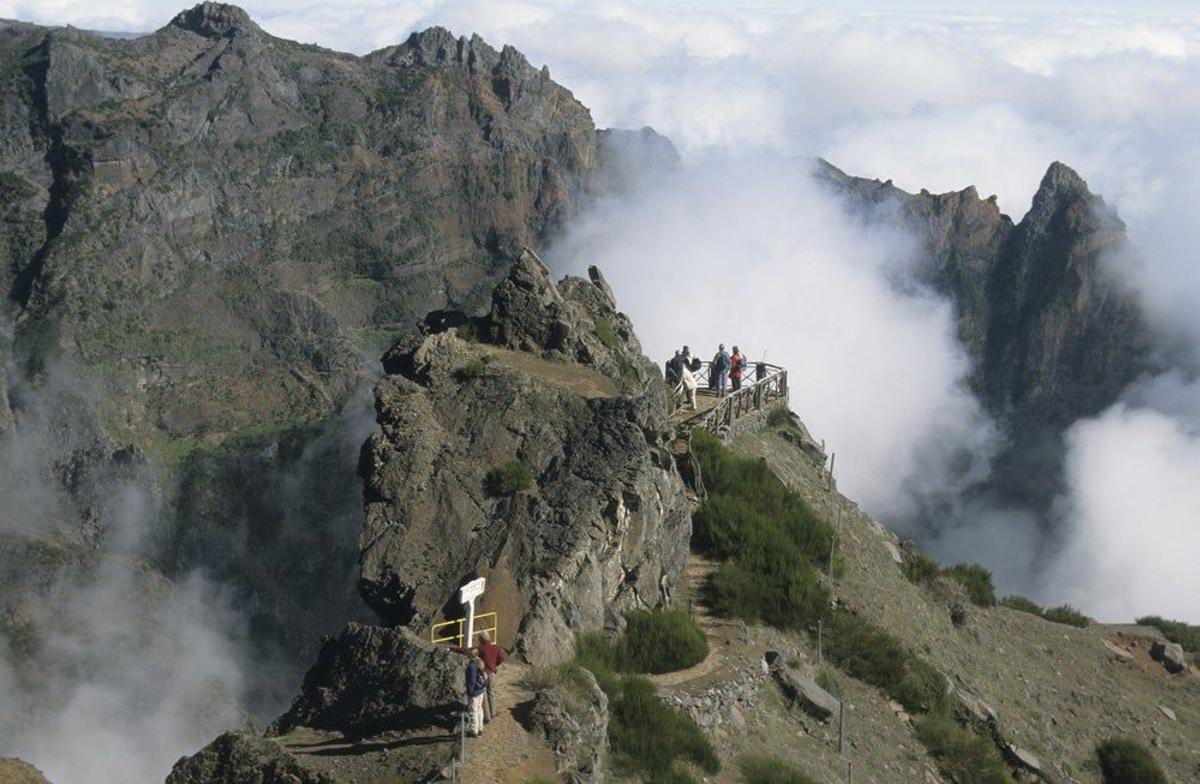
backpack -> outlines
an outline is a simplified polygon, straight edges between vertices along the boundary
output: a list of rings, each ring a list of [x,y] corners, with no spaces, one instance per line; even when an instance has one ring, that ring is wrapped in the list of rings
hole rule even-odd
[[[714,357],[713,363],[713,367],[719,372],[728,370],[729,366],[729,355],[723,351],[719,351]]]

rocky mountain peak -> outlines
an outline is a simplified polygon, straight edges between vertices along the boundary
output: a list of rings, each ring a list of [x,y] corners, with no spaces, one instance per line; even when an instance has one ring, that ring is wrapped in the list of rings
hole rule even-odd
[[[261,29],[253,21],[247,12],[235,5],[215,2],[203,2],[187,10],[181,12],[172,19],[169,25],[210,38],[231,37],[240,33],[262,33]]]
[[[1058,161],[1051,163],[1033,199],[1028,218],[1035,225],[1051,219],[1064,210],[1073,208],[1094,223],[1093,228],[1105,227],[1122,231],[1126,227],[1112,208],[1105,204],[1102,198],[1093,194],[1084,179],[1070,167]]]

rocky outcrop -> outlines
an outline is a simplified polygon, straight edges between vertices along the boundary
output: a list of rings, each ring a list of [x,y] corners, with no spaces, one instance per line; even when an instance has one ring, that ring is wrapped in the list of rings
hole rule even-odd
[[[606,779],[608,748],[608,731],[609,714],[607,697],[589,670],[578,669],[573,672],[571,677],[537,693],[530,708],[528,722],[531,732],[545,741],[554,754],[558,770],[574,783],[602,784]]]
[[[925,248],[918,265],[918,276],[955,303],[959,335],[974,360],[970,387],[1004,428],[1009,444],[996,460],[992,486],[1007,498],[1045,510],[1061,485],[1062,434],[1078,418],[1095,415],[1116,401],[1122,390],[1148,368],[1148,329],[1133,294],[1119,282],[1113,268],[1130,262],[1124,224],[1112,209],[1071,168],[1056,162],[1049,167],[1025,217],[1017,224],[999,210],[995,197],[981,199],[973,187],[947,194],[909,194],[890,184],[849,176],[821,161],[816,176],[866,220],[897,221],[916,235]]]
[[[463,707],[465,658],[444,647],[434,647],[405,629],[391,629],[351,623],[336,640],[330,638],[322,646],[316,662],[305,676],[301,691],[288,711],[273,723],[268,734],[281,735],[298,726],[338,731],[353,737],[361,737],[382,731],[427,726],[452,727]]]
[[[1160,662],[1167,671],[1173,673],[1181,673],[1187,669],[1187,661],[1182,646],[1178,644],[1158,640],[1153,643],[1150,649],[1150,655],[1156,661]]]
[[[360,469],[366,485],[366,520],[361,538],[361,590],[365,599],[388,623],[423,627],[446,610],[456,617],[455,593],[461,582],[479,575],[489,580],[479,612],[498,611],[501,642],[510,642],[535,665],[567,659],[576,629],[620,626],[626,609],[665,603],[682,570],[690,536],[690,518],[682,484],[669,453],[670,430],[661,375],[642,355],[628,319],[617,311],[610,291],[597,272],[588,280],[568,278],[556,286],[535,254],[524,252],[495,291],[490,315],[474,320],[437,313],[425,322],[424,334],[399,344],[383,360],[390,374],[375,387],[380,433],[365,446]],[[519,463],[530,477],[529,486],[499,492],[486,481],[490,472]]]
[[[17,758],[0,757],[0,784],[50,784],[43,774],[35,767]]]
[[[772,674],[782,690],[784,697],[818,720],[823,721],[838,718],[842,706],[838,699],[819,686],[810,675],[783,662],[778,662],[771,670]]]
[[[241,733],[228,732],[218,737],[207,746],[194,754],[180,759],[167,777],[165,784],[333,784],[334,778],[304,768],[275,742],[252,737]]]

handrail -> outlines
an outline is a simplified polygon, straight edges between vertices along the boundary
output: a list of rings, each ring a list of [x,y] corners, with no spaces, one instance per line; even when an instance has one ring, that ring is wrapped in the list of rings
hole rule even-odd
[[[711,409],[693,414],[679,422],[679,427],[689,430],[703,426],[715,433],[719,433],[731,427],[734,421],[749,412],[762,410],[766,405],[779,399],[786,399],[788,395],[787,371],[780,366],[761,362],[766,372],[762,378],[757,377],[756,370],[752,370],[749,378],[744,381],[739,389],[728,393]],[[707,388],[709,362],[703,362],[700,369],[692,372],[699,390],[703,381],[703,388]],[[747,363],[754,369],[759,363]]]
[[[465,617],[435,624],[430,629],[430,643],[435,644],[457,641],[459,647],[464,647],[470,643],[464,641],[465,631]],[[498,632],[498,624],[496,611],[474,615],[474,630],[476,634],[483,632],[489,633],[494,640]],[[448,627],[455,627],[455,631],[449,634],[442,634],[442,630]],[[482,625],[483,620],[490,618],[491,626]]]

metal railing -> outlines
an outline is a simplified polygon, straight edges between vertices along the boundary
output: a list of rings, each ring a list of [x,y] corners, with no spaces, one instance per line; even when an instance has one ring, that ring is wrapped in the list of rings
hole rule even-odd
[[[750,364],[739,389],[727,392],[713,408],[685,417],[679,425],[689,430],[698,427],[703,427],[715,433],[719,433],[729,428],[740,417],[753,411],[760,411],[770,403],[788,396],[787,371],[783,367],[762,362]],[[699,370],[690,371],[697,384],[697,393],[719,394],[717,390],[711,390],[709,383],[711,362],[703,362]],[[683,385],[677,385],[676,392],[681,393]]]
[[[452,642],[457,642],[458,647],[464,647],[468,642],[464,642],[465,630],[465,617],[435,624],[431,627],[430,636],[430,643],[437,644]],[[497,637],[498,627],[498,621],[496,612],[475,614],[473,628],[476,635],[482,632],[488,633],[494,641]],[[454,633],[448,634],[443,633],[452,627],[454,628]],[[490,619],[490,625],[483,624]]]

